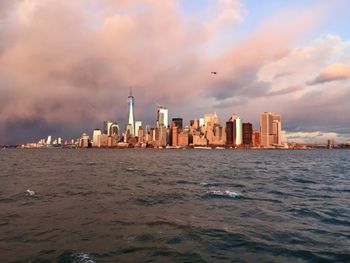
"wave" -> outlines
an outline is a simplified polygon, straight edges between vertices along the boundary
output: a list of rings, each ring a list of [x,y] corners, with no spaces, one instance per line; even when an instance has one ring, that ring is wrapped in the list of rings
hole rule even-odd
[[[57,263],[95,263],[97,262],[92,259],[91,259],[89,255],[85,253],[76,252],[70,251],[66,251],[58,257],[58,259]]]
[[[242,194],[233,191],[223,190],[225,191],[217,190],[211,190],[213,191],[208,191],[207,190],[206,195],[211,196],[217,197],[232,198],[237,198],[242,197]]]

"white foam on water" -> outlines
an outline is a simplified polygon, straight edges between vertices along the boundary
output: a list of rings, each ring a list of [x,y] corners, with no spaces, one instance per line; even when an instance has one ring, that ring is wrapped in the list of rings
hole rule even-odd
[[[213,190],[211,191],[207,191],[207,194],[210,195],[215,196],[226,197],[235,198],[243,196],[239,193],[233,191],[223,190],[225,191],[217,190]]]
[[[35,191],[33,191],[29,189],[26,190],[26,195],[29,196],[34,196],[35,195]]]
[[[74,254],[74,263],[96,263],[95,261],[90,258],[88,254],[84,253],[76,253],[78,254]]]

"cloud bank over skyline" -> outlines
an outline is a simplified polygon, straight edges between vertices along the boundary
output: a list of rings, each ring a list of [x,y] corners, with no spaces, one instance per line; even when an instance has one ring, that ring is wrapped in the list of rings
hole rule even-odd
[[[204,113],[218,112],[222,124],[234,111],[242,116],[243,120],[253,122],[254,127],[258,129],[260,113],[264,111],[278,112],[282,114],[284,129],[290,132],[321,131],[325,134],[336,134],[343,138],[350,134],[350,116],[344,113],[350,110],[350,105],[347,101],[350,91],[350,41],[330,32],[314,33],[334,18],[328,12],[327,3],[288,7],[272,10],[268,19],[262,19],[258,25],[251,29],[243,29],[254,15],[254,10],[247,9],[245,1],[233,0],[203,1],[202,5],[194,7],[201,10],[200,15],[188,11],[183,0],[173,1],[129,0],[77,1],[33,0],[5,1],[0,2],[0,111],[0,143],[22,143],[51,135],[73,138],[102,125],[103,120],[117,120],[123,129],[127,114],[126,98],[132,86],[136,100],[135,118],[151,125],[155,123],[155,108],[157,103],[166,105],[172,117],[183,117],[187,120],[201,117]],[[332,9],[336,8],[338,1],[332,3]],[[218,75],[211,75],[210,71],[217,71]]]

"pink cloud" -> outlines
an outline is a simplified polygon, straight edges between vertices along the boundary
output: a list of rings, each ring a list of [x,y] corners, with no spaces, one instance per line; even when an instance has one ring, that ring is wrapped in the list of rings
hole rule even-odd
[[[320,84],[328,82],[343,80],[350,79],[350,65],[349,65],[342,63],[338,63],[330,65],[321,71],[321,73],[313,80],[306,83],[309,85],[313,85]]]
[[[126,115],[126,100],[129,86],[133,86],[137,96],[136,109],[137,118],[149,120],[153,118],[153,105],[157,102],[166,105],[170,108],[182,108],[191,114],[200,114],[195,108],[205,104],[208,97],[220,101],[220,98],[253,97],[256,92],[262,95],[269,93],[268,88],[256,81],[256,73],[264,62],[277,60],[285,56],[293,45],[320,21],[321,12],[312,10],[294,10],[275,15],[242,40],[232,44],[228,49],[217,50],[212,58],[208,58],[203,51],[210,40],[224,27],[233,26],[243,18],[241,1],[217,1],[219,13],[207,23],[183,15],[176,1],[167,0],[157,1],[145,0],[61,1],[26,0],[9,5],[10,14],[1,21],[0,36],[0,90],[0,126],[4,127],[10,121],[38,119],[49,124],[58,123],[79,129],[92,126],[106,119],[123,119]],[[210,71],[218,71],[218,75],[213,78]],[[210,109],[215,103],[204,105]]]

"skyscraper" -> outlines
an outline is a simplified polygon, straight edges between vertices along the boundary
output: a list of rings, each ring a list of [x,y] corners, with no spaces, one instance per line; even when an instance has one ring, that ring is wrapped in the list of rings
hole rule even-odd
[[[167,128],[168,126],[168,109],[166,107],[162,106],[158,106],[157,109],[157,127],[159,127],[163,125]]]
[[[93,137],[92,146],[95,147],[100,147],[100,138],[99,138],[101,135],[102,134],[100,129],[95,129],[93,132]]]
[[[142,122],[140,121],[135,121],[135,132],[134,130],[135,133],[133,134],[138,135],[138,131],[141,126],[142,129]]]
[[[132,90],[130,87],[130,94],[128,98],[128,106],[129,110],[128,115],[128,119],[127,128],[131,129],[130,130],[130,136],[134,136],[135,134],[135,129],[134,116],[134,112],[135,100],[133,96],[132,95]]]
[[[230,121],[226,122],[226,144],[230,146],[233,146],[234,142],[234,123],[233,121]]]
[[[274,145],[278,145],[282,144],[281,134],[282,128],[281,121],[281,117],[279,114],[275,114],[270,112],[264,112],[261,114],[260,125],[261,147],[270,147]]]
[[[183,127],[183,119],[181,118],[173,118],[172,121],[175,125],[177,127],[180,129],[184,128]]]
[[[241,146],[243,138],[242,125],[242,119],[235,113],[230,117],[228,122],[226,122],[226,143],[229,145]]]
[[[216,113],[212,114],[205,114],[204,117],[204,124],[206,127],[210,125],[218,124],[219,122],[219,121],[218,117]]]
[[[112,135],[110,133],[110,127],[112,126],[113,122],[111,121],[104,121],[103,126],[103,133],[108,135],[108,136]]]
[[[237,117],[235,121],[236,131],[236,140],[235,142],[236,146],[240,146],[242,143],[243,134],[242,133],[242,119],[241,121],[240,117]]]
[[[252,141],[253,133],[252,124],[250,123],[244,123],[242,124],[243,130],[243,145],[247,147],[251,147],[252,145]]]

